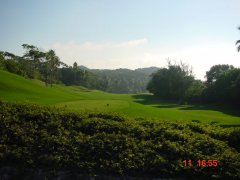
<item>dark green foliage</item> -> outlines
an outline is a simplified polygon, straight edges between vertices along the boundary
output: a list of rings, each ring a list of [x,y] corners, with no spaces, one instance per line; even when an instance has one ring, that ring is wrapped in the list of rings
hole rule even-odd
[[[96,75],[105,82],[106,85],[104,91],[115,93],[133,93],[146,92],[146,87],[149,81],[150,81],[150,77],[151,73],[155,72],[157,68],[149,67],[151,68],[145,68],[133,70],[125,69],[108,70],[88,69],[88,70]]]
[[[63,68],[60,68],[59,71],[59,80],[65,84],[68,85],[74,85],[83,86],[92,89],[106,90],[107,84],[106,80],[105,79],[94,74],[88,71],[80,69],[81,68],[75,67],[67,67]]]
[[[228,137],[228,139],[229,145],[234,147],[240,151],[240,129],[236,129],[232,131],[231,131]]]
[[[76,62],[74,62],[73,67],[61,68],[59,70],[59,78],[64,84],[69,85],[80,85],[89,88],[102,90],[107,92],[118,93],[133,93],[146,92],[146,86],[150,79],[150,74],[159,68],[152,67],[148,68],[144,68],[135,70],[124,69],[108,70],[93,69],[89,69],[83,66],[78,66]]]
[[[230,70],[228,70],[223,73],[217,77],[216,81],[215,81],[209,84],[208,84],[207,88],[204,92],[203,94],[203,98],[205,101],[206,102],[219,102],[232,104],[239,105],[240,103],[240,69],[236,68]]]
[[[20,57],[8,52],[1,52],[0,57],[0,69],[3,69],[8,71],[12,73],[13,73],[26,77],[33,77],[34,72],[32,71],[31,70],[31,69],[28,62],[24,58]]]
[[[4,69],[12,73],[13,73],[26,77],[30,78],[39,79],[43,81],[47,84],[51,84],[51,85],[58,80],[57,73],[57,71],[60,66],[61,65],[65,66],[65,64],[59,60],[54,51],[50,49],[47,53],[40,51],[37,47],[30,45],[26,44],[22,44],[23,48],[27,50],[26,51],[25,54],[21,57],[20,57],[8,52],[1,52],[0,57],[0,69]]]
[[[23,73],[21,67],[21,65],[13,59],[8,59],[10,60],[5,61],[4,65],[5,63],[5,69],[10,72],[13,73],[20,75],[24,74]]]
[[[206,72],[206,74],[207,82],[206,80],[207,85],[211,85],[212,84],[218,80],[219,80],[220,77],[224,75],[224,73],[225,73],[230,70],[234,69],[235,68],[231,65],[224,64],[222,65],[215,65],[211,67],[209,71]]]
[[[162,121],[157,121],[142,119],[128,119],[112,114],[80,114],[67,112],[61,109],[37,106],[38,105],[14,104],[0,102],[0,168],[9,167],[14,167],[19,172],[23,172],[30,169],[34,170],[41,169],[45,172],[52,172],[65,171],[95,174],[107,174],[142,177],[182,177],[186,178],[194,177],[205,178],[209,177],[234,178],[240,178],[239,128],[233,128],[225,129],[218,126],[204,125],[200,123],[190,123]],[[215,159],[224,164],[216,168],[208,167],[203,168],[195,166],[198,159]],[[186,159],[190,159],[195,162],[194,166],[190,168],[184,167],[182,162]]]
[[[148,90],[155,95],[165,99],[176,99],[178,100],[183,99],[185,94],[187,90],[191,85],[194,79],[188,66],[181,63],[180,65],[174,64],[174,65],[169,62],[168,67],[169,68],[162,68],[152,75],[152,78],[147,87]]]
[[[4,58],[4,57],[1,51],[0,52],[0,69],[5,69]]]
[[[184,98],[185,100],[191,103],[197,103],[202,102],[202,94],[206,87],[202,81],[198,80],[194,80],[190,87],[186,90]]]
[[[181,65],[173,65],[169,64],[168,68],[163,68],[159,70],[153,75],[151,80],[148,85],[147,89],[152,93],[157,96],[163,99],[174,99],[179,100],[180,103],[186,102],[191,103],[223,103],[226,105],[231,105],[240,106],[240,68],[235,68],[231,65],[214,65],[210,70],[206,72],[206,83],[199,80],[195,80],[194,78],[188,70],[188,67]]]

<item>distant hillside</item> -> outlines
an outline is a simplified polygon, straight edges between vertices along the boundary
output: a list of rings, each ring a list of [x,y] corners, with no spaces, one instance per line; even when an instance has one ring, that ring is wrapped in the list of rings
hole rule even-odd
[[[91,72],[105,80],[107,85],[105,91],[109,92],[120,93],[133,93],[146,92],[146,87],[148,83],[150,80],[150,75],[158,70],[160,68],[154,67],[144,68],[140,68],[135,70],[125,69],[117,69],[113,70],[101,69],[90,69],[84,66],[79,66],[79,68],[83,70],[87,70]]]
[[[136,72],[140,72],[150,75],[160,69],[160,68],[152,66],[153,67],[141,68],[135,69]]]

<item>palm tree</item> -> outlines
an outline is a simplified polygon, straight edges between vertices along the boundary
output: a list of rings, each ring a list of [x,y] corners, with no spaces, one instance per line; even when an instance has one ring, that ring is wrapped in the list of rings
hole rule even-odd
[[[239,53],[240,49],[240,40],[237,40],[236,45],[238,45],[237,49]],[[238,29],[240,30],[240,26]]]

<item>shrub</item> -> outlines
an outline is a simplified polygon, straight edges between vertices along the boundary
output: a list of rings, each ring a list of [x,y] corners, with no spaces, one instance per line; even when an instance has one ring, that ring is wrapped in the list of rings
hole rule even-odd
[[[0,101],[0,169],[7,167],[13,167],[15,175],[32,177],[39,169],[44,172],[46,177],[50,177],[54,176],[52,172],[68,171],[73,173],[76,172],[83,174],[87,173],[92,174],[108,174],[124,176],[168,178],[180,177],[184,178],[197,177],[202,177],[240,178],[239,129],[235,128],[227,129],[214,125],[204,125],[200,123],[191,123],[163,121],[155,121],[144,119],[129,119],[110,114],[81,114],[68,112],[62,109],[59,109],[28,104],[13,104]],[[204,168],[196,166],[197,160],[214,160],[218,160],[219,165],[215,168],[209,167]],[[193,161],[193,167],[183,167],[183,161],[189,159]]]

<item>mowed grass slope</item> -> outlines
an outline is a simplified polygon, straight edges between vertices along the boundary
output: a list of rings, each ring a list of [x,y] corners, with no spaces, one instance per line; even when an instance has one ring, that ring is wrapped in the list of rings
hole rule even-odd
[[[139,117],[152,118],[156,120],[167,120],[190,121],[194,120],[197,121],[209,123],[216,123],[230,125],[240,125],[240,115],[238,110],[230,109],[214,106],[179,105],[172,103],[160,101],[153,96],[149,94],[134,95],[128,94],[115,94],[94,90],[89,90],[85,88],[75,86],[53,85],[53,87],[46,87],[43,82],[36,80],[30,80],[20,76],[4,71],[0,71],[0,99],[13,102],[24,102],[35,103],[45,105],[49,105],[66,108],[72,111],[85,112],[114,112],[131,117]]]

